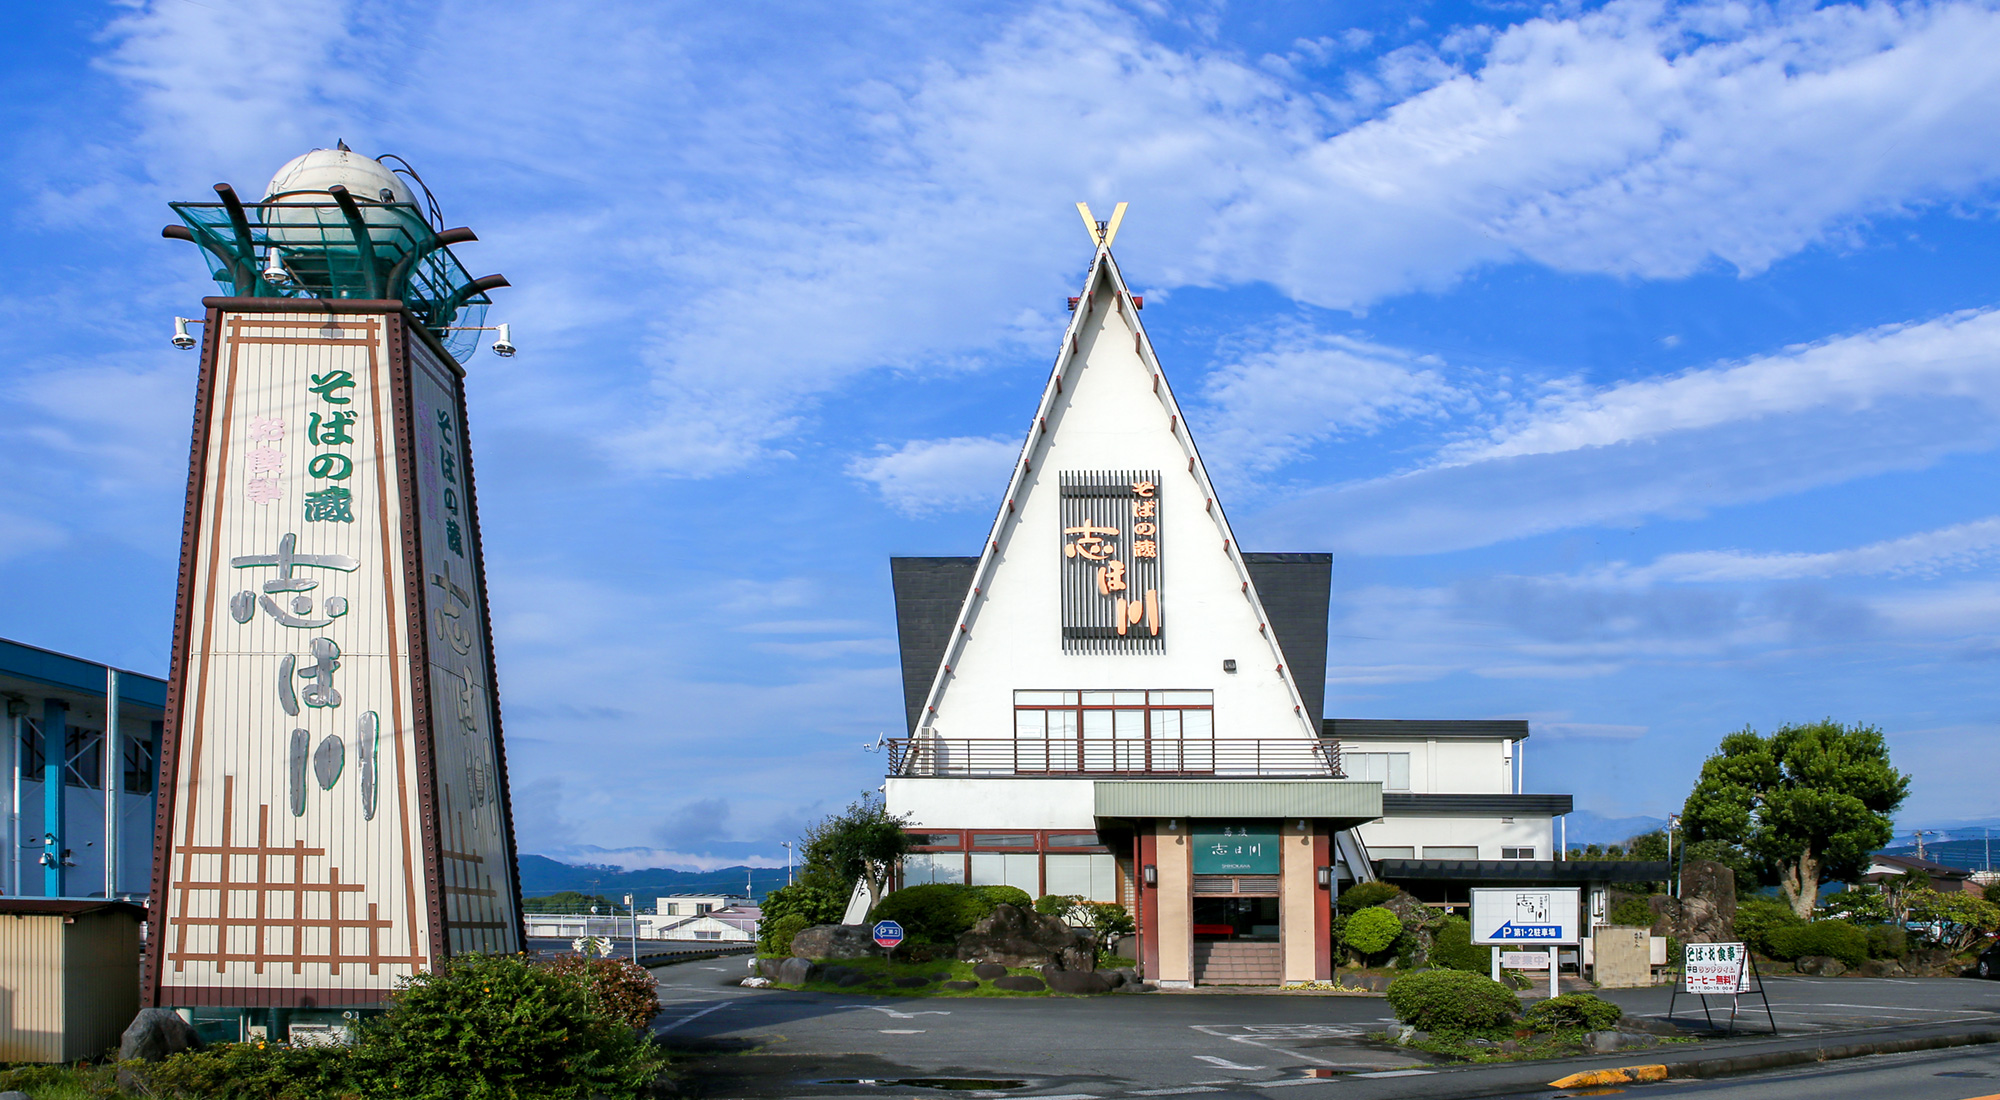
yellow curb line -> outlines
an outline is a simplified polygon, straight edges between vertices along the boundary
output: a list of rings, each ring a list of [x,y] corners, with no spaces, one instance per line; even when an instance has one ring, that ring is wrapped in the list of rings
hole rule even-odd
[[[1623,1083],[1660,1081],[1668,1078],[1668,1068],[1663,1063],[1583,1072],[1570,1075],[1549,1083],[1549,1087],[1562,1088],[1609,1085]]]

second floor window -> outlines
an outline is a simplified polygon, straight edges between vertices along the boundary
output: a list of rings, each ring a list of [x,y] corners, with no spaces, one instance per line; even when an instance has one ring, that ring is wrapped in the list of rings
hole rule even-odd
[[[1149,690],[1044,691],[1024,690],[1015,692],[1016,739],[1055,740],[1138,740],[1175,741],[1214,738],[1213,691],[1201,690]]]
[[[1382,782],[1384,791],[1410,791],[1410,753],[1386,753],[1344,752],[1340,758],[1347,779]]]

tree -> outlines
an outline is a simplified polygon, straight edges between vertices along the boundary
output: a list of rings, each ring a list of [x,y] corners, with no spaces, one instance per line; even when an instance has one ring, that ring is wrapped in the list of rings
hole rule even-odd
[[[1931,925],[1934,937],[1941,945],[1956,954],[1966,951],[1990,932],[2000,927],[2000,906],[1968,893],[1958,892],[1944,893],[1925,887],[1913,887],[1906,891],[1905,898],[1909,905],[1911,919]]]
[[[801,849],[808,868],[823,868],[850,885],[858,878],[865,879],[872,899],[881,897],[891,873],[912,844],[905,817],[889,814],[880,795],[867,791],[844,811],[824,818],[804,834]]]
[[[1881,730],[1865,725],[1844,726],[1827,719],[1813,724],[1783,726],[1766,738],[1749,728],[1727,735],[1705,763],[1682,816],[1690,843],[1717,840],[1742,847],[1751,857],[1761,881],[1778,886],[1787,904],[1803,919],[1810,919],[1821,882],[1858,880],[1870,852],[1893,838],[1890,815],[1906,798],[1910,777],[1893,769]]]

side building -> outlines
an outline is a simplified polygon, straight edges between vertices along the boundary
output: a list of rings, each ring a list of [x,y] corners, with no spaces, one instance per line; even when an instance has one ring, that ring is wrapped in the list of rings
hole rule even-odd
[[[908,736],[890,741],[885,795],[890,812],[907,815],[915,842],[898,885],[960,881],[1124,903],[1135,913],[1143,970],[1163,986],[1296,982],[1333,977],[1333,899],[1345,885],[1384,876],[1431,902],[1463,901],[1469,885],[1532,881],[1593,883],[1661,870],[1649,865],[1566,865],[1556,862],[1569,796],[1522,793],[1520,764],[1527,723],[1323,720],[1332,557],[1324,553],[1246,553],[1236,539],[1108,246],[1102,239],[982,553],[974,557],[892,558]]]

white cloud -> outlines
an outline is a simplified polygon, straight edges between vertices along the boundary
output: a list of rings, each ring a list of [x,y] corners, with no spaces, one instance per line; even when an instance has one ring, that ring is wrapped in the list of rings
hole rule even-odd
[[[1458,400],[1458,392],[1441,377],[1443,361],[1355,338],[1291,328],[1278,333],[1264,346],[1241,350],[1205,378],[1202,399],[1217,412],[1201,434],[1217,454],[1248,470],[1270,470],[1296,457],[1313,444],[1344,432],[1367,433],[1393,418],[1437,414]]]
[[[1867,575],[1926,576],[1978,566],[2000,556],[2000,517],[1989,518],[1843,550],[1813,553],[1759,554],[1733,550],[1685,552],[1665,555],[1645,567],[1622,572],[1622,578],[1631,581],[1668,580],[1690,582],[1768,581]]]
[[[852,461],[846,469],[849,475],[873,485],[888,504],[909,515],[993,506],[1021,450],[1021,440],[1004,437],[986,438],[960,437],[946,439],[913,441],[889,452]]]

